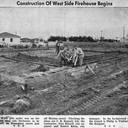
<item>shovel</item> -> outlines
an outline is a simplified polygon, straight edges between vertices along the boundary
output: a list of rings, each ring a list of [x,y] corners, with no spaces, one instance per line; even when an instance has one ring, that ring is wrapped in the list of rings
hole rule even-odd
[[[95,75],[96,75],[92,69],[91,69],[89,65],[86,64],[87,68]]]

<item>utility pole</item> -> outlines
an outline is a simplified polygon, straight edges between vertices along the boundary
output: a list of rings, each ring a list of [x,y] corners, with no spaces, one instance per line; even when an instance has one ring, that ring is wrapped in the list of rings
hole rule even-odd
[[[101,29],[101,43],[102,41],[102,33],[103,31]]]
[[[123,26],[123,41],[125,44],[125,26]]]

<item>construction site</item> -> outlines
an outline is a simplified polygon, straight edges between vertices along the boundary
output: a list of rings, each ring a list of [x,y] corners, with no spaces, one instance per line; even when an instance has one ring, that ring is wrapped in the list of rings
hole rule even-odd
[[[85,54],[84,59],[83,65],[77,67],[65,66],[59,67],[58,64],[55,53],[55,48],[32,50],[22,50],[0,51],[0,114],[3,115],[127,115],[128,113],[128,50],[126,45],[119,43],[111,43],[97,42],[89,43],[77,43],[77,47],[81,47]],[[94,73],[91,72],[87,66],[88,66],[92,69]],[[73,44],[67,44],[72,46]]]

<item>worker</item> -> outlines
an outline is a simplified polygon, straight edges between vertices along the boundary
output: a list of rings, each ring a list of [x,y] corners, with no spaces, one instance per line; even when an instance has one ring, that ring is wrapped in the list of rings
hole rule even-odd
[[[64,49],[60,51],[57,57],[57,58],[59,62],[60,66],[65,65],[67,65],[67,56],[66,51],[67,53],[68,49],[66,46]]]
[[[73,50],[74,52],[73,59],[73,63],[75,67],[78,63],[78,66],[82,66],[83,64],[84,53],[82,49],[78,47],[75,46]]]
[[[58,40],[56,43],[56,55],[58,55],[60,51],[60,42]]]
[[[45,40],[46,48],[49,49],[49,45],[47,40],[46,42]]]
[[[64,46],[62,41],[60,41],[60,46],[59,50],[65,49],[64,48]]]
[[[73,59],[72,49],[67,48],[66,54],[65,57],[67,61],[67,65],[70,66],[73,64],[72,57]]]

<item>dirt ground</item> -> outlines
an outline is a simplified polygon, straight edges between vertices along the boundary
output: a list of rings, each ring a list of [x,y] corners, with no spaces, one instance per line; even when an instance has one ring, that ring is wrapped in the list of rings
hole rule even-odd
[[[80,67],[71,68],[73,67],[57,67],[58,65],[55,54],[54,50],[49,50],[33,52],[16,53],[10,56],[13,60],[6,58],[0,57],[0,71],[1,75],[0,92],[0,114],[10,114],[14,115],[18,114],[25,115],[78,115],[128,115],[128,57],[127,53],[114,52],[106,53],[85,52],[84,65]],[[9,103],[18,97],[22,97],[25,96],[30,99],[31,103],[29,108],[22,111],[14,111],[14,104],[12,105],[3,104],[2,102]],[[28,85],[28,91],[27,93],[22,90],[22,84],[16,81],[17,75],[19,79],[24,79],[26,84]],[[86,63],[95,71],[95,75],[86,67]],[[14,82],[7,78],[2,78],[6,76],[14,78]],[[36,63],[44,64],[45,66],[40,65]]]

